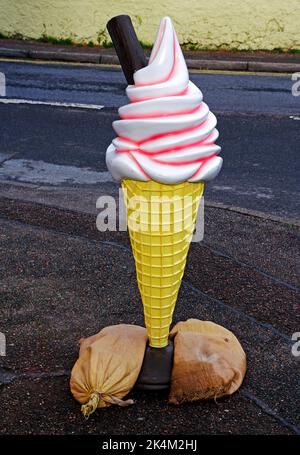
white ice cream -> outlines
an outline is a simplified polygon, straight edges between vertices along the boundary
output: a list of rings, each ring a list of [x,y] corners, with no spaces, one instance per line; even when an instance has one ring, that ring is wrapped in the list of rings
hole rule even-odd
[[[159,30],[150,58],[148,66],[141,69],[134,74],[135,85],[129,85],[126,90],[127,95],[131,103],[120,108],[119,113],[121,119],[113,122],[113,127],[118,136],[107,149],[106,158],[107,166],[114,178],[118,181],[125,179],[131,179],[145,181],[152,180],[167,184],[176,184],[184,181],[195,182],[211,180],[218,174],[222,166],[222,158],[217,156],[220,151],[220,147],[214,143],[218,137],[218,132],[216,128],[216,117],[210,112],[208,107],[203,101],[202,93],[189,79],[187,67],[170,18],[166,17],[161,22]]]

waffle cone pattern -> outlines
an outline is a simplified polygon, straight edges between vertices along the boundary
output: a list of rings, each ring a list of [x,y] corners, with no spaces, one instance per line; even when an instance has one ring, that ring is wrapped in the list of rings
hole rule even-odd
[[[144,182],[135,180],[124,179],[122,183],[127,213],[127,220],[132,249],[135,261],[138,284],[143,303],[145,320],[150,346],[160,348],[167,346],[172,317],[183,275],[187,256],[196,221],[198,207],[204,188],[204,182],[195,183],[187,182],[176,184],[164,184],[153,181]],[[136,206],[136,200],[143,201]],[[140,215],[138,219],[136,215],[137,209]]]

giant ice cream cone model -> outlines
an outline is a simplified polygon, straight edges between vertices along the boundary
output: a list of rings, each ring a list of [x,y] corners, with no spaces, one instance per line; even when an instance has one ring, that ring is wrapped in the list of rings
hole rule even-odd
[[[106,157],[107,165],[114,178],[121,182],[124,191],[130,238],[136,265],[137,278],[144,308],[145,322],[148,334],[150,346],[159,348],[168,345],[169,330],[185,266],[188,251],[196,220],[198,207],[204,188],[204,182],[213,179],[219,172],[222,165],[222,158],[218,157],[220,147],[215,144],[218,134],[215,117],[204,102],[201,91],[190,81],[186,65],[171,20],[167,17],[162,20],[148,65],[134,73],[134,85],[129,85],[126,90],[130,103],[119,109],[120,120],[114,121],[113,126],[118,136],[108,148]]]
[[[194,229],[199,201],[203,191],[203,183],[196,184],[185,182],[180,184],[168,185],[153,181],[143,182],[132,180],[123,180],[122,185],[126,195],[126,200],[130,238],[136,265],[137,279],[144,307],[145,322],[147,328],[150,347],[163,347],[168,344],[169,330],[186,262],[190,242]],[[143,197],[145,204],[141,204],[141,223],[145,219],[146,226],[138,230],[134,224],[136,217],[130,218],[135,209],[130,209],[130,201],[138,195]],[[156,200],[154,195],[157,195],[157,202],[152,202]]]

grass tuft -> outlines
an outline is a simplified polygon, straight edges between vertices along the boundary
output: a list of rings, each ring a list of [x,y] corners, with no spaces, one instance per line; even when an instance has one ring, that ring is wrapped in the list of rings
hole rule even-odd
[[[70,38],[58,38],[51,36],[43,34],[37,41],[46,43],[50,43],[56,45],[73,45],[74,43],[74,41]]]

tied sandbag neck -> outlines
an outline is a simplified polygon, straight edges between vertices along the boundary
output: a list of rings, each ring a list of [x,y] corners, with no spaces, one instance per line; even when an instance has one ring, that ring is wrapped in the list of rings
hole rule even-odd
[[[81,410],[86,420],[87,419],[88,419],[92,413],[96,410],[99,404],[100,400],[104,401],[106,403],[113,404],[117,405],[121,407],[125,407],[134,404],[134,403],[133,399],[123,400],[113,395],[108,394],[104,394],[96,391],[91,393],[89,400],[86,404],[82,405]]]

